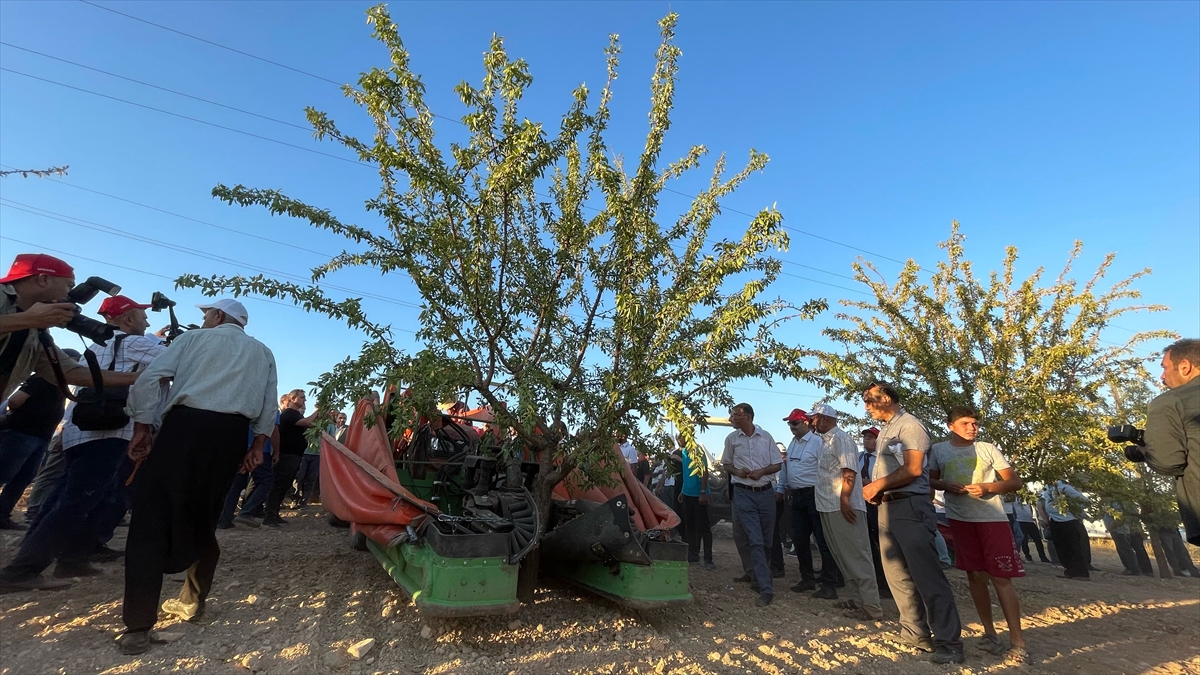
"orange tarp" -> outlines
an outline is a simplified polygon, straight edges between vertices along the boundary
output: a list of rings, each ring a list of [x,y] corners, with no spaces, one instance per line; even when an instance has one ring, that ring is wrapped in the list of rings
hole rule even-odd
[[[349,422],[344,446],[325,434],[321,441],[322,500],[325,508],[342,520],[350,522],[372,540],[385,545],[404,531],[408,525],[426,513],[437,513],[436,506],[415,497],[399,483],[394,463],[392,446],[382,421],[368,429],[365,421],[381,408],[371,399],[362,399]],[[675,511],[635,478],[632,469],[614,445],[612,462],[620,473],[620,484],[612,487],[594,487],[585,491],[570,477],[555,487],[554,495],[562,500],[583,499],[604,503],[618,495],[627,494],[635,525],[642,531],[674,528],[682,522]]]
[[[562,499],[584,499],[604,503],[616,496],[623,494],[628,495],[628,502],[633,512],[634,523],[641,531],[676,528],[681,521],[676,512],[661,500],[648,488],[637,480],[631,466],[614,445],[613,452],[616,464],[622,467],[620,485],[611,487],[596,487],[585,491],[578,487],[572,475],[555,487],[554,495]]]
[[[357,406],[348,426],[345,445],[340,444],[327,434],[321,436],[322,501],[325,508],[340,519],[349,522],[377,543],[387,545],[392,539],[406,531],[406,527],[427,513],[438,513],[435,506],[417,498],[400,485],[392,457],[392,448],[382,421],[368,429],[365,421],[369,415],[376,415],[376,404],[371,399],[363,399]]]

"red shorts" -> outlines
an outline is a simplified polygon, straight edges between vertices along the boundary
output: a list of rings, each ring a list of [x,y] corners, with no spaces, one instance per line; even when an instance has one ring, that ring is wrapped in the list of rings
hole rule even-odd
[[[949,526],[954,539],[955,567],[965,571],[985,571],[992,577],[1003,578],[1025,577],[1025,570],[1015,542],[1010,522],[969,522],[950,519]]]

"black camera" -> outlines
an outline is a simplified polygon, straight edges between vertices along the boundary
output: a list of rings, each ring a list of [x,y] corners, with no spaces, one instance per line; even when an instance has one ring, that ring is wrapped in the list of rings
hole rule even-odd
[[[69,301],[75,305],[75,315],[64,328],[98,344],[105,345],[108,340],[112,338],[116,327],[106,323],[92,319],[83,315],[81,305],[88,303],[99,293],[103,292],[109,295],[116,295],[121,291],[120,287],[102,278],[93,276],[73,288],[68,294]]]
[[[160,292],[153,292],[151,300],[151,310],[157,312],[161,311],[165,309],[169,311],[170,322],[169,326],[165,329],[165,333],[158,333],[165,339],[165,343],[168,345],[176,338],[183,334],[185,330],[193,329],[198,327],[193,325],[183,326],[180,325],[174,312],[175,302]]]
[[[1145,445],[1144,440],[1144,430],[1136,428],[1132,425],[1110,426],[1107,431],[1107,436],[1110,441],[1117,443],[1130,443],[1134,445],[1127,445],[1124,451],[1126,458],[1132,462],[1145,462],[1144,452],[1141,448]]]

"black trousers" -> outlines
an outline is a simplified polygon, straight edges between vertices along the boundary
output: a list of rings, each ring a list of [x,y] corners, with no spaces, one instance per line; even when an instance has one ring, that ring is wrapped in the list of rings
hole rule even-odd
[[[815,504],[815,488],[810,488],[791,489],[793,543],[795,544],[802,581],[816,581],[822,586],[832,587],[837,585],[840,572],[825,539],[820,516]],[[811,549],[810,539],[815,537],[821,560],[820,579],[815,578]]]
[[[1065,576],[1089,578],[1090,542],[1084,525],[1079,519],[1064,522],[1050,521],[1049,525],[1051,537],[1053,541],[1060,561],[1063,566]]]
[[[211,587],[220,552],[215,533],[221,510],[234,476],[247,450],[249,419],[235,414],[220,413],[177,406],[167,413],[150,454],[136,474],[132,488],[132,511],[126,549],[123,619],[128,631],[148,631],[156,622],[163,575],[187,570],[187,578],[179,598],[189,603],[205,600]]]
[[[274,468],[274,482],[265,504],[265,517],[270,518],[278,517],[281,506],[292,485],[301,463],[302,455],[281,454],[277,463]]]
[[[1033,541],[1039,556],[1039,560],[1043,562],[1049,562],[1045,552],[1040,531],[1036,523],[1024,521],[1019,521],[1019,525],[1024,536],[1021,545],[1025,557],[1028,561],[1032,559],[1029,548],[1029,543]]]
[[[881,597],[886,598],[891,598],[892,594],[883,569],[882,558],[879,541],[879,526],[878,505],[866,503],[867,512],[868,534],[878,589]]]
[[[687,534],[686,539],[689,547],[688,558],[690,562],[699,561],[700,548],[703,543],[704,562],[713,562],[713,540],[707,506],[699,504],[699,497],[695,497],[684,495],[683,500],[684,523]]]

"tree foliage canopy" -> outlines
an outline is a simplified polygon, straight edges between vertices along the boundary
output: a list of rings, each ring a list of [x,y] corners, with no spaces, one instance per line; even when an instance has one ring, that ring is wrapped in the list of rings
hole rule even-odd
[[[468,392],[493,408],[498,424],[515,429],[518,444],[543,451],[541,481],[549,484],[610,452],[614,430],[663,429],[671,422],[687,437],[712,407],[732,404],[725,387],[732,379],[812,378],[799,364],[803,351],[775,338],[775,329],[792,318],[810,318],[826,307],[820,299],[797,305],[765,296],[781,269],[771,252],[788,247],[781,214],[771,206],[754,215],[739,238],[710,241],[722,200],[767,163],[767,155],[753,150],[744,166],[730,175],[723,156],[716,160],[706,187],[680,216],[663,217],[658,198],[671,182],[700,167],[707,150],[699,144],[665,167],[662,155],[673,109],[680,51],[673,41],[676,15],[664,17],[650,92],[649,128],[637,162],[628,165],[606,140],[621,46],[614,35],[606,51],[608,77],[598,96],[581,84],[559,122],[545,125],[522,117],[518,109],[533,80],[525,61],[509,57],[501,37],[494,37],[484,57],[482,81],[455,87],[464,107],[465,139],[440,143],[421,79],[410,68],[409,55],[385,7],[377,6],[367,12],[374,36],[390,51],[390,66],[366,72],[343,92],[369,114],[375,133],[369,140],[351,136],[321,111],[307,109],[316,137],[342,144],[379,171],[380,190],[365,203],[375,225],[354,225],[278,190],[219,186],[212,193],[230,204],[259,206],[347,237],[350,247],[313,271],[311,286],[264,278],[183,276],[178,283],[210,293],[256,294],[284,298],[362,330],[368,338],[361,351],[318,379],[319,406],[329,410],[383,385],[410,386],[412,399],[424,410]],[[322,278],[348,266],[403,273],[414,285],[423,307],[415,326],[420,349],[413,354],[394,346],[390,320],[366,314],[359,298],[333,299],[320,288]]]
[[[1047,284],[1042,266],[1023,279],[1017,279],[1018,249],[1008,246],[1001,269],[980,279],[965,252],[964,238],[955,222],[948,240],[940,244],[947,256],[927,277],[911,259],[891,284],[868,262],[855,263],[856,278],[869,289],[873,299],[841,303],[857,312],[836,315],[847,324],[824,329],[824,334],[845,349],[817,353],[823,367],[822,382],[835,393],[855,399],[872,379],[891,381],[905,397],[901,405],[926,422],[935,437],[942,429],[951,406],[970,405],[981,413],[981,437],[1000,446],[1027,481],[1074,480],[1077,475],[1118,475],[1129,466],[1112,454],[1118,449],[1106,440],[1103,426],[1120,412],[1114,406],[1113,392],[1135,390],[1150,379],[1144,359],[1133,350],[1146,341],[1171,337],[1167,331],[1137,332],[1122,345],[1105,344],[1100,333],[1120,316],[1133,312],[1165,310],[1165,306],[1129,304],[1141,296],[1131,284],[1150,270],[1145,269],[1102,289],[1115,255],[1109,254],[1085,283],[1072,278],[1073,265],[1083,249],[1078,241],[1059,275]]]

